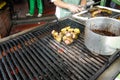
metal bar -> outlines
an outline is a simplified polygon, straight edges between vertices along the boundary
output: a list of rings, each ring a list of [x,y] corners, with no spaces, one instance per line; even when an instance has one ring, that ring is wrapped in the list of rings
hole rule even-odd
[[[54,42],[52,40],[50,41],[53,45],[57,46],[59,49],[64,49],[66,51],[61,55],[69,59],[70,61],[73,64],[74,68],[76,68],[76,72],[78,72],[80,75],[86,78],[92,76],[89,74],[89,70],[85,69],[85,65],[81,63],[78,63],[77,59],[76,60],[74,56],[76,54],[74,53],[74,55],[71,54],[71,52],[69,52],[69,50],[66,49],[64,46],[59,45],[60,44],[54,41]],[[47,40],[49,40],[51,38],[49,37]],[[84,66],[83,68],[82,66]],[[82,71],[80,72],[80,71]],[[83,72],[81,73],[81,72]],[[86,67],[87,68],[87,67]],[[84,69],[83,69],[84,68]],[[83,74],[84,73],[84,74]]]
[[[30,46],[27,47],[29,47],[29,51],[30,50],[35,53],[35,54],[38,58],[43,64],[43,66],[44,64],[46,68],[50,70],[51,73],[53,73],[54,77],[53,80],[54,78],[57,79],[59,77],[55,75],[54,76],[55,71],[54,73],[54,69],[53,71],[52,68],[48,65],[50,64],[46,64],[48,63],[43,59],[42,59],[41,55],[37,54],[39,53],[35,51],[37,50],[33,50],[35,49]],[[21,40],[26,41],[24,38],[21,38]],[[46,72],[45,70],[44,72]],[[31,55],[32,55],[32,54],[31,53]],[[43,69],[43,68],[42,67],[42,69]]]
[[[68,59],[64,61],[70,61],[68,63],[70,64],[71,62],[71,65],[75,70],[77,73],[83,77],[88,79],[88,77],[92,76],[85,70],[81,67],[82,66],[84,65],[79,66],[81,65],[77,64],[75,60],[73,59],[72,58],[72,57],[69,52],[67,54],[66,52],[68,51],[64,50],[67,51],[63,53],[62,56],[66,57],[63,59]],[[62,47],[59,46],[56,42],[51,40],[52,41],[48,41],[53,44],[51,45],[54,45],[58,47],[60,49],[62,49]],[[49,37],[47,40],[49,40],[51,38]],[[86,75],[84,75],[85,73]],[[63,48],[63,49],[64,49],[65,48]],[[82,73],[81,74],[81,72],[82,72]],[[84,74],[83,75],[83,73],[84,73]],[[87,73],[88,73],[89,74],[87,74]]]
[[[35,68],[37,72],[38,74],[39,72],[39,74],[38,78],[42,78],[42,77],[46,80],[46,78],[44,78],[44,74],[41,72],[43,71],[39,69],[41,68],[37,67],[39,66],[37,65],[42,66],[42,65],[43,64],[39,65],[40,63],[34,54],[36,52],[31,52],[29,48],[26,47],[28,46],[25,46],[24,40],[23,42],[21,38],[21,40],[19,39],[19,42],[16,42],[19,43],[20,42],[21,45],[23,49],[21,49],[22,51],[31,63],[34,67],[35,65]],[[36,61],[37,64],[35,64]],[[28,44],[28,43],[27,42],[27,44]],[[27,53],[27,54],[26,55],[26,53]],[[34,60],[33,61],[33,59],[34,59]],[[43,69],[43,68],[42,67],[42,69]]]
[[[16,74],[15,67],[13,63],[12,62],[12,61],[8,55],[12,53],[10,53],[6,52],[6,61],[8,62],[13,73],[13,76],[14,74],[17,80],[21,80],[20,75],[18,74]],[[4,52],[9,50],[7,44],[3,44],[4,46],[3,50]],[[2,47],[3,47],[3,46],[2,45]],[[5,49],[6,48],[8,49]]]
[[[88,54],[88,56],[92,58],[90,58],[91,60],[94,64],[94,67],[95,65],[98,69],[99,68],[103,65],[104,65],[105,61],[102,59],[100,58],[102,57],[97,57],[101,55],[94,55],[93,53],[89,52],[86,51],[88,50],[84,50],[83,52]],[[82,43],[82,42],[79,42],[80,40],[77,41],[82,44],[78,44],[77,46],[79,46],[82,51],[84,46],[85,47]],[[87,57],[86,54],[85,56]],[[79,50],[78,49],[78,51],[79,51]],[[84,55],[84,54],[83,53],[83,55]],[[92,56],[91,57],[91,55],[92,55]]]
[[[76,54],[75,58],[76,57],[79,61],[80,57],[82,58],[83,58],[83,63],[84,61],[90,64],[87,65],[90,66],[92,70],[96,71],[101,67],[99,66],[98,65],[93,62],[95,61],[92,61],[92,57],[91,57],[87,54],[82,51],[80,50],[82,50],[80,46],[79,47],[77,43],[77,45],[75,44],[74,43],[75,47],[71,47],[71,49],[74,48],[73,50]],[[78,55],[79,57],[77,57]],[[92,62],[92,63],[91,64],[91,62]]]
[[[51,47],[49,47],[47,48],[47,51],[49,51],[49,53],[52,53],[52,54],[46,54],[51,57],[51,59],[54,59],[53,61],[56,61],[56,60],[59,61],[59,63],[60,65],[59,65],[55,62],[57,65],[60,66],[60,69],[62,69],[64,73],[67,73],[67,75],[69,75],[69,77],[71,77],[72,76],[72,78],[70,78],[75,80],[75,78],[73,78],[73,76],[71,74],[73,74],[70,72],[70,70],[68,70],[68,66],[66,64],[64,64],[65,62],[63,61],[63,59],[59,57],[57,54],[55,54],[56,52],[52,51]],[[38,43],[39,46],[44,46],[45,49],[47,46],[45,42],[40,42]],[[36,35],[31,34],[31,36],[34,36],[34,37],[37,36],[37,34]],[[38,37],[37,39],[39,39]],[[43,43],[45,43],[44,45]],[[54,58],[52,58],[52,57],[54,57]],[[45,46],[46,45],[46,47]],[[53,56],[51,57],[51,56]],[[38,35],[39,35],[39,34]],[[36,38],[35,38],[36,39]],[[50,56],[51,55],[51,56]],[[54,58],[55,58],[55,59]],[[61,68],[62,67],[62,68]]]
[[[33,67],[34,65],[33,66],[30,62],[25,56],[22,52],[17,46],[16,49],[17,47],[17,51],[21,57],[21,58],[25,63],[27,66],[27,68],[29,68],[33,74],[34,78],[33,76],[33,80],[35,78],[37,78],[37,80],[38,80],[38,76],[40,75],[38,75]],[[15,40],[13,44],[16,45],[18,45],[14,43],[16,42]],[[30,73],[31,72],[27,73],[30,74]],[[27,54],[27,53],[26,52],[26,54]]]
[[[89,62],[86,62],[84,58],[85,57],[81,57],[81,58],[77,56],[75,51],[74,50],[74,49],[68,47],[70,46],[67,47],[63,45],[59,45],[66,50],[69,54],[68,55],[80,65],[83,66],[87,71],[88,69],[88,72],[92,73],[90,74],[94,73],[94,69],[91,69]],[[84,63],[88,63],[86,64],[84,66]],[[81,55],[83,55],[82,52]],[[82,64],[81,65],[81,63],[82,63]]]
[[[13,53],[14,53],[16,58],[19,62],[25,71],[31,80],[35,79],[34,78],[32,74],[30,74],[30,71],[25,63],[22,58],[19,54],[20,54],[17,50],[16,52],[13,48]],[[12,47],[17,45],[15,44],[14,42],[13,44],[9,44],[11,48]],[[12,41],[15,42],[15,40]],[[28,75],[28,74],[29,74],[30,75]]]
[[[0,69],[2,76],[3,74],[3,79],[6,80],[8,80],[8,78],[2,66],[3,66],[2,63],[1,59],[0,61]],[[1,53],[0,52],[0,54],[1,54]]]
[[[6,53],[5,51],[2,55],[1,53],[2,57],[2,62],[4,65],[9,77],[11,80],[14,80],[13,76],[11,74],[9,66],[7,63],[5,55],[4,57],[3,54],[6,55]],[[5,50],[2,44],[1,46],[2,50],[4,51]]]
[[[55,66],[56,65],[50,62],[50,60],[45,55],[43,55],[43,53],[41,53],[41,56],[48,62],[49,65],[51,65],[51,67],[53,67],[53,69],[55,69],[55,71],[59,73],[59,71],[58,71],[59,69]],[[32,50],[34,50],[33,52],[35,52],[35,50],[39,52],[41,52],[40,49],[38,49],[39,47],[35,47],[34,45],[31,46]],[[56,76],[58,76],[57,78],[59,78],[59,75],[57,73]],[[42,52],[44,52],[44,54],[46,53],[43,51]],[[26,38],[26,36],[24,38]],[[34,50],[34,49],[36,49]]]
[[[52,53],[52,54],[46,54],[49,55],[51,57],[51,59],[54,59],[53,61],[56,60],[59,62],[59,65],[60,63],[62,64],[62,62],[64,62],[65,61],[56,54],[57,53],[51,50],[51,47],[47,46],[45,42],[41,41],[41,42],[38,42],[38,44],[35,45],[41,46],[40,45],[43,45],[44,46],[44,48],[48,47],[49,50],[48,50],[50,53]],[[36,37],[36,35],[30,34],[30,36],[34,37],[34,40],[38,40],[39,41],[39,38],[38,37]],[[53,57],[55,57],[53,58]],[[52,57],[51,56],[52,56]],[[55,58],[55,59],[54,59]]]
[[[44,52],[46,53],[47,57],[48,57],[59,67],[62,71],[63,73],[64,71],[64,76],[63,74],[61,75],[66,77],[65,78],[71,77],[69,76],[69,72],[61,67],[63,66],[61,65],[60,65],[61,62],[59,62],[59,64],[58,63],[58,61],[61,61],[59,60],[61,59],[58,60],[58,57],[55,58],[55,56],[54,52],[50,51],[52,50],[44,44],[43,43],[45,42],[41,42],[32,34],[29,36],[28,34],[28,37],[32,36],[35,37],[33,38],[38,40],[38,44],[35,45],[39,47],[42,46],[43,50],[46,50]],[[52,55],[53,53],[54,55]]]
[[[14,54],[14,53],[10,51],[10,48],[11,48],[12,51],[13,49],[13,47],[11,47],[10,46],[10,42],[7,43],[9,44],[6,46],[7,48],[8,51],[11,57],[11,58],[15,65],[18,69],[18,70],[20,73],[20,74],[24,80],[28,79],[26,76],[24,71],[23,70],[23,69],[20,64],[17,60],[13,54]],[[9,46],[9,49],[8,47],[7,47],[8,45]]]

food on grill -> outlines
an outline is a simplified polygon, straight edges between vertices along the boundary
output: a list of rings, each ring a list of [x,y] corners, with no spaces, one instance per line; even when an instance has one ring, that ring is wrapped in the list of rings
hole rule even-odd
[[[61,42],[62,38],[62,36],[63,36],[61,32],[59,34],[57,31],[53,30],[52,33],[53,36],[55,40],[58,40],[56,41]]]
[[[91,30],[94,32],[101,35],[108,36],[117,36],[115,34],[108,31],[102,30]]]
[[[74,31],[73,38],[76,39],[77,39],[79,34],[80,34],[80,30],[77,28],[75,28]]]
[[[73,38],[71,37],[63,36],[63,42],[64,40],[65,44],[67,44],[67,45],[72,43],[73,42]]]
[[[95,7],[95,8],[90,9],[89,12],[91,13],[91,17],[102,16],[110,16],[112,13],[112,11],[107,9]]]
[[[63,41],[64,43],[68,45],[69,44],[71,44],[74,40],[78,38],[78,36],[80,33],[80,32],[79,28],[72,28],[69,26],[66,27],[61,29],[59,33],[57,31],[53,30],[52,33],[53,38],[59,42]]]
[[[62,28],[61,31],[62,34],[66,34],[69,29],[70,29],[70,26],[64,28]]]
[[[116,18],[118,19],[119,20],[120,20],[120,16]]]
[[[62,54],[63,52],[64,54],[64,49],[62,48],[58,48],[57,52]]]

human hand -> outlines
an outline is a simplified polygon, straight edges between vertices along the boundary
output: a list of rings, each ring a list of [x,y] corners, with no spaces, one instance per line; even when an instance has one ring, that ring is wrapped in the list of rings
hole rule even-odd
[[[76,13],[84,10],[83,7],[71,4],[70,4],[68,9],[73,13]]]

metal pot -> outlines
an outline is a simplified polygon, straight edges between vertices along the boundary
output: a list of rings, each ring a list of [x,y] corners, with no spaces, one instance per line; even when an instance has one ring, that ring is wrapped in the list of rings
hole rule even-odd
[[[115,49],[120,49],[120,21],[112,18],[102,17],[97,17],[89,19],[86,21],[85,34],[85,44],[88,49],[93,52],[98,54],[107,55],[111,55],[117,50]],[[105,35],[97,33],[92,30],[106,31],[116,35],[113,36],[112,34],[111,36],[104,34]]]

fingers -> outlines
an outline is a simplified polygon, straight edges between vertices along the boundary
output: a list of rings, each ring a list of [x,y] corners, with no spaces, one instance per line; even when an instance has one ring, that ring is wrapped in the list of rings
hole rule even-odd
[[[74,13],[77,13],[83,11],[83,9],[79,7],[75,9]]]
[[[78,6],[74,5],[70,5],[72,6],[68,9],[73,13],[75,13],[80,12],[84,10],[83,7]]]

